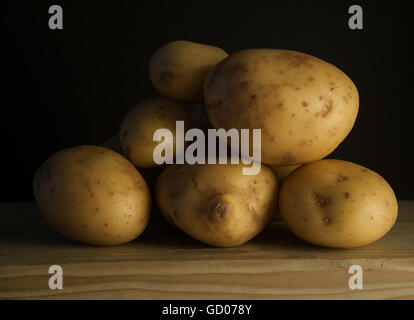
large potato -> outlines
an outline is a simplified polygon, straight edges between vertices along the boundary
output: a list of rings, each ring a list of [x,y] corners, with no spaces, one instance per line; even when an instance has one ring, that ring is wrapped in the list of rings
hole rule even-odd
[[[300,238],[314,244],[331,247],[348,248],[361,246],[377,240],[386,234],[396,221],[398,209],[397,201],[394,192],[386,181],[376,173],[359,165],[350,162],[338,160],[322,160],[300,167],[290,174],[281,187],[279,199],[280,214],[292,232]]]
[[[174,142],[174,155],[176,148],[176,121],[184,121],[185,131],[191,128],[191,117],[185,107],[181,104],[172,100],[163,98],[154,98],[145,101],[134,107],[125,117],[122,122],[120,129],[120,139],[122,148],[128,158],[139,168],[149,168],[158,166],[154,161],[153,156],[154,150],[162,141],[153,141],[153,136],[155,131],[162,128],[170,130],[173,134]],[[177,139],[184,139],[183,135]]]
[[[353,126],[358,112],[359,100],[357,89],[351,80],[340,70],[334,66],[315,57],[296,51],[264,49],[250,49],[235,53],[220,63],[207,75],[204,85],[204,93],[206,108],[210,122],[215,128],[262,129],[262,161],[269,164],[290,165],[306,163],[321,159],[331,153],[348,134]]]
[[[203,98],[202,92],[204,79],[209,70],[229,55],[220,48],[213,46],[205,45],[187,41],[173,41],[163,46],[155,52],[150,61],[149,69],[150,79],[153,85],[161,95],[175,100],[187,102],[201,102]]]
[[[173,224],[191,236],[205,243],[220,247],[229,247],[241,245],[255,236],[264,228],[271,218],[275,208],[277,195],[277,179],[270,168],[262,166],[260,173],[256,175],[242,175],[243,165],[232,165],[208,164],[206,165],[176,165],[168,166],[159,176],[156,186],[156,201],[163,215]]]
[[[150,215],[151,201],[148,188],[143,178],[132,164],[120,154],[106,148],[98,146],[79,146],[58,152],[47,159],[37,171],[34,178],[33,187],[35,199],[47,223],[54,229],[68,238],[92,245],[112,245],[124,243],[133,240],[143,232],[148,223]]]

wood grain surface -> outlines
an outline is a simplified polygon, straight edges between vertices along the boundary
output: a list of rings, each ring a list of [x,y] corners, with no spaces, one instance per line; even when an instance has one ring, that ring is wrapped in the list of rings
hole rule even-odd
[[[155,216],[145,232],[137,239],[129,244],[110,247],[96,247],[83,245],[66,239],[55,233],[44,223],[34,203],[0,203],[0,299],[414,299],[414,201],[401,201],[397,223],[385,237],[374,243],[360,248],[343,250],[324,248],[310,245],[294,237],[280,221],[273,222],[258,236],[243,246],[227,249],[210,247],[191,238]],[[48,286],[49,277],[48,270],[51,265],[60,265],[63,269],[63,290],[51,290]],[[348,285],[350,266],[356,264],[363,268],[363,290],[351,290]]]

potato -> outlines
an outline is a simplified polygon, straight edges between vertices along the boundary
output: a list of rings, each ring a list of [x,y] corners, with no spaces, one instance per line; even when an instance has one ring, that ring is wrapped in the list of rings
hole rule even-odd
[[[262,162],[269,164],[290,165],[306,163],[321,159],[331,153],[344,139],[353,127],[358,112],[359,100],[357,89],[351,80],[340,70],[334,66],[315,57],[295,51],[266,49],[251,49],[238,52],[221,62],[207,75],[204,85],[204,95],[207,113],[211,123],[215,128],[262,129]]]
[[[242,175],[242,168],[247,166],[234,164],[222,165],[218,164],[192,165],[169,165],[160,175],[157,181],[155,198],[161,212],[170,222],[194,238],[211,245],[219,247],[227,247],[238,246],[246,242],[258,234],[270,220],[273,214],[277,199],[277,179],[270,168],[262,166],[260,173],[256,175]]]
[[[125,117],[120,128],[120,139],[122,148],[129,159],[139,168],[149,168],[158,166],[153,159],[154,148],[162,142],[157,141],[153,141],[153,135],[156,130],[163,128],[168,129],[174,134],[174,155],[176,144],[176,121],[180,120],[184,121],[184,130],[191,128],[191,118],[185,107],[181,104],[172,100],[163,98],[155,98],[145,101],[133,108]]]
[[[281,165],[270,165],[270,166],[276,175],[280,186],[284,181],[285,181],[289,174],[302,165],[289,165],[285,166]]]
[[[398,209],[397,201],[394,192],[386,181],[376,173],[359,165],[345,161],[329,159],[319,161],[305,165],[292,172],[285,181],[280,190],[279,202],[280,214],[292,232],[300,238],[313,244],[330,247],[345,248],[359,247],[377,240],[386,234],[396,221]]]
[[[163,46],[155,52],[150,61],[149,67],[150,79],[153,85],[158,92],[165,97],[184,102],[201,102],[203,99],[202,91],[204,78],[210,69],[229,55],[226,52],[217,47],[186,41],[173,41]]]
[[[33,190],[36,201],[47,223],[58,232],[71,239],[91,245],[114,245],[128,242],[138,237],[144,230],[149,222],[151,203],[149,191],[145,181],[133,165],[125,158],[118,153],[100,146],[78,146],[58,152],[48,158],[36,172],[33,183]]]

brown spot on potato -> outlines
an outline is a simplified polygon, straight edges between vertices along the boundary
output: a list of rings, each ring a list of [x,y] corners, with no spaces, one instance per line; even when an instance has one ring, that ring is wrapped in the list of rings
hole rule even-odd
[[[171,72],[169,71],[164,71],[160,73],[160,81],[162,85],[166,86],[170,86],[172,82],[173,76]]]
[[[323,100],[323,96],[319,96],[319,100]]]
[[[285,154],[282,159],[283,161],[283,162],[287,163],[292,162],[295,160],[294,156],[289,152]]]
[[[320,116],[324,118],[326,118],[332,110],[333,108],[333,102],[331,98],[327,103],[324,104],[321,111],[316,113],[315,115],[316,117]]]
[[[336,179],[338,182],[342,182],[348,179],[348,177],[343,175],[338,175]]]
[[[295,117],[295,113],[292,113],[291,116],[294,117]]]
[[[320,207],[325,207],[330,204],[331,204],[331,199],[327,197],[319,195],[320,194],[312,193],[311,196],[311,198],[315,200],[316,205]]]
[[[296,90],[300,90],[300,87],[296,86],[295,89]]]
[[[344,194],[345,198],[347,198],[348,199],[350,195],[349,192],[345,192]]]
[[[308,102],[304,101],[303,100],[302,104],[305,108],[306,107],[310,104]]]
[[[342,97],[342,98],[345,103],[348,104],[348,98],[345,96]]]
[[[114,194],[115,193],[111,192],[110,191],[109,196],[113,196]]]
[[[216,221],[223,222],[228,219],[231,214],[232,210],[231,206],[227,203],[218,201],[213,207],[210,213],[211,214],[211,218]]]
[[[103,226],[108,227],[108,224],[106,223],[103,224],[105,225]]]
[[[101,184],[101,181],[99,180],[96,181],[97,184]]]
[[[315,79],[313,77],[309,77],[308,79],[309,81],[313,81]]]
[[[283,103],[279,103],[278,106],[279,109],[282,109],[284,105]]]
[[[275,137],[274,136],[270,136],[269,139],[270,142],[274,142],[275,141]]]

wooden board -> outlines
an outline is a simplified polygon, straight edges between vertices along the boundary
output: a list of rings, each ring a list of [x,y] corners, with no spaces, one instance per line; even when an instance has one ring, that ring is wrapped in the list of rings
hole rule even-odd
[[[224,249],[211,247],[192,239],[160,219],[155,218],[141,237],[129,244],[111,247],[95,247],[83,245],[63,238],[49,229],[42,219],[34,203],[10,203],[0,204],[0,299],[209,299],[414,299],[414,201],[401,201],[399,217],[395,226],[385,237],[374,243],[361,248],[343,250],[323,248],[310,245],[294,237],[281,222],[273,222],[257,237],[241,247]],[[48,286],[49,277],[48,270],[51,265],[60,265],[63,269],[63,290],[51,290]],[[347,272],[351,265],[360,265],[363,269],[363,290],[351,290],[347,283],[352,275]]]

